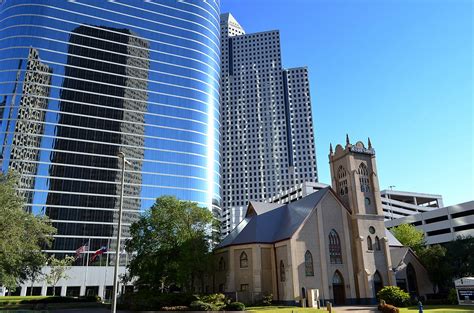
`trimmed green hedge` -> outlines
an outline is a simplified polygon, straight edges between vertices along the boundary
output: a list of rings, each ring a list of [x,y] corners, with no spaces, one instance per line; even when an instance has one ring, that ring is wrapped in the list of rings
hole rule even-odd
[[[388,304],[395,305],[393,306],[400,307],[404,307],[410,305],[410,296],[409,294],[398,287],[394,286],[386,286],[381,289],[377,294],[377,296],[379,300],[383,300]]]
[[[149,290],[142,290],[135,293],[131,293],[125,294],[119,299],[118,306],[121,309],[136,311],[159,310],[164,307],[189,306],[191,302],[196,301],[197,297],[191,294],[181,293],[161,293],[157,291]]]
[[[245,305],[243,303],[239,302],[233,302],[229,304],[225,307],[226,312],[227,311],[245,311]]]
[[[23,309],[42,307],[46,307],[50,304],[80,304],[78,303],[92,305],[96,304],[101,303],[101,298],[96,296],[74,297],[47,296],[6,296],[4,297],[0,297],[0,309],[3,308],[9,309],[12,308],[25,308]]]

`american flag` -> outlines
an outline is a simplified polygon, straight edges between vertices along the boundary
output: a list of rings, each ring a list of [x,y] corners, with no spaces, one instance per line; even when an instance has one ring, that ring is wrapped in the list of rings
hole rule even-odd
[[[84,244],[76,250],[76,254],[75,258],[78,259],[78,258],[82,258],[82,253],[88,251],[89,247],[85,244]]]

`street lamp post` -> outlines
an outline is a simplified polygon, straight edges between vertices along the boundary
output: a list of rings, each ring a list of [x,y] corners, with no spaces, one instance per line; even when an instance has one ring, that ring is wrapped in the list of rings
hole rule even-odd
[[[393,210],[391,202],[391,197],[390,193],[391,191],[392,192],[394,187],[397,187],[393,185],[390,185],[389,187],[390,191],[388,194],[389,204],[391,217],[390,218],[391,220],[395,219],[393,217]]]
[[[125,159],[125,155],[122,151],[117,155],[121,161],[122,168],[121,173],[121,189],[119,210],[117,236],[117,240],[115,252],[116,256],[114,269],[113,292],[111,310],[112,313],[116,313],[117,300],[118,286],[118,272],[120,256],[121,229],[122,223],[123,198],[124,192],[125,165],[128,164],[130,165],[131,163]]]

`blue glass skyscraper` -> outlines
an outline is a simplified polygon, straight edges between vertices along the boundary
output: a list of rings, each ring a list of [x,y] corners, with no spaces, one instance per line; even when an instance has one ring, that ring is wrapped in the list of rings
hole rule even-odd
[[[217,0],[123,0],[105,1],[83,0],[2,0],[0,4],[0,154],[2,170],[14,169],[20,176],[19,192],[25,196],[25,209],[48,214],[58,231],[51,252],[57,255],[70,254],[90,239],[90,251],[110,244],[115,232],[120,191],[120,168],[117,153],[123,152],[132,165],[126,169],[124,206],[125,238],[128,227],[139,211],[150,207],[160,195],[173,195],[180,199],[193,201],[216,211],[220,206],[219,163],[219,77],[220,73],[219,4]]]

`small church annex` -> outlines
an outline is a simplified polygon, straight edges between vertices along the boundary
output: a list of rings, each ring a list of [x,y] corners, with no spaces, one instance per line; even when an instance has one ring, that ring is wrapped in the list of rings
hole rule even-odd
[[[384,286],[397,284],[397,278],[403,277],[407,280],[406,274],[400,267],[404,258],[412,257],[412,253],[400,253],[404,247],[385,229],[374,151],[369,140],[367,149],[361,141],[352,146],[347,137],[345,147],[337,145],[334,152],[331,146],[329,157],[332,181],[332,187],[328,187],[288,204],[264,203],[251,201],[244,219],[217,247],[215,255],[218,268],[214,277],[214,284],[220,292],[236,293],[242,302],[251,302],[265,295],[272,294],[274,300],[283,303],[294,303],[299,299],[308,297],[308,290],[318,289],[320,304],[329,301],[336,304],[374,303],[377,292]],[[431,285],[422,265],[416,260],[416,266],[420,274],[417,283],[415,277],[416,293],[430,292]],[[392,264],[391,249],[396,249],[396,264]],[[413,278],[408,277],[409,284],[413,285]]]

